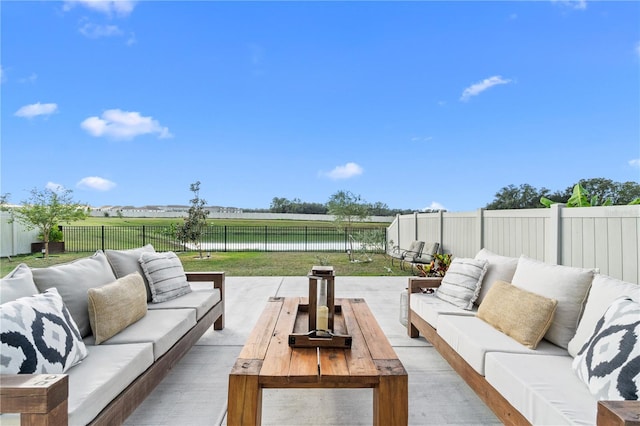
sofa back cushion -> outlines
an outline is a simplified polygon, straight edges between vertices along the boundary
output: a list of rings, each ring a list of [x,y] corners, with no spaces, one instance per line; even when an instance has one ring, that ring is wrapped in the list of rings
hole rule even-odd
[[[558,301],[558,303],[553,322],[545,335],[545,339],[563,348],[567,348],[569,342],[575,334],[581,311],[594,275],[594,271],[590,269],[548,264],[525,256],[521,256],[512,280],[512,284],[524,289]]]
[[[140,248],[125,250],[105,250],[105,254],[115,274],[116,278],[122,278],[132,273],[137,272],[142,276],[146,289],[147,297],[147,301],[152,301],[152,296],[148,281],[140,264],[139,259],[142,253],[154,253],[155,249],[150,243]]]
[[[488,262],[487,271],[483,279],[480,290],[480,293],[476,301],[476,305],[480,305],[493,284],[497,281],[511,282],[519,260],[517,257],[509,257],[496,254],[483,247],[476,255],[475,259],[481,260],[483,259]]]
[[[481,283],[487,269],[487,261],[467,258],[454,258],[449,266],[440,286],[435,293],[437,297],[454,305],[467,310],[471,310],[475,301],[479,295]]]
[[[33,280],[33,276],[30,268],[26,264],[21,263],[12,271],[6,276],[0,280],[0,304],[16,300],[21,297],[31,296],[39,293],[39,292]]]
[[[606,275],[596,274],[588,294],[587,301],[581,318],[576,331],[575,335],[568,344],[568,351],[571,356],[575,357],[578,352],[592,335],[597,323],[602,317],[607,309],[613,301],[621,297],[628,297],[636,302],[640,303],[640,285],[622,281]]]
[[[142,277],[139,273],[135,272],[108,284],[98,287],[89,289],[88,293],[90,325],[97,345],[107,340],[145,316],[147,309],[146,290]]]
[[[116,278],[109,264],[105,255],[102,251],[98,251],[92,256],[79,259],[72,262],[56,265],[45,268],[32,268],[33,278],[38,289],[42,292],[50,288],[57,288],[72,317],[77,325],[83,338],[91,334],[88,310],[88,302],[87,293],[88,289],[101,286],[115,281]]]
[[[531,349],[535,349],[550,326],[557,306],[557,301],[525,290],[503,281],[495,281],[478,310],[477,316],[495,328]]]
[[[50,374],[63,373],[78,363],[87,356],[87,349],[80,336],[79,331],[56,289],[52,288],[43,293],[21,298],[4,304],[0,308],[0,354],[0,374]]]

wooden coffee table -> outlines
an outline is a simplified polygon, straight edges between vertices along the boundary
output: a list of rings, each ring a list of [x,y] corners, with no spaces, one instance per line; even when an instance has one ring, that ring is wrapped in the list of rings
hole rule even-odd
[[[229,376],[228,408],[227,421],[228,426],[261,424],[262,388],[373,388],[373,424],[379,426],[408,425],[408,378],[407,373],[367,305],[363,299],[336,299],[336,303],[341,305],[343,314],[336,317],[334,332],[352,335],[352,347],[348,349],[324,348],[291,348],[288,343],[288,334],[305,330],[307,318],[304,313],[298,313],[298,306],[308,303],[306,298],[271,298],[241,352]]]

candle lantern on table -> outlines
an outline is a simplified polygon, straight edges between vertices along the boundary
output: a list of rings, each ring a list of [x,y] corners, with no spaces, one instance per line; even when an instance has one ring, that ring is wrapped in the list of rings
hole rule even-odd
[[[299,305],[298,310],[308,315],[308,329],[301,333],[293,333],[289,335],[289,345],[293,347],[328,347],[351,348],[352,339],[350,335],[336,333],[336,316],[341,314],[341,306],[335,304],[335,274],[332,266],[314,266],[308,276],[308,305]],[[344,320],[341,320],[339,330],[345,330]]]

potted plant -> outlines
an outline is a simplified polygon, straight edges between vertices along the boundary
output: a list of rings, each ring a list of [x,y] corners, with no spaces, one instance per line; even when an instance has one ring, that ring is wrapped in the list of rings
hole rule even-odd
[[[425,277],[443,277],[451,263],[452,258],[452,254],[435,254],[434,258],[430,264],[426,265],[418,264],[416,265],[417,271],[418,276]]]
[[[48,243],[49,241],[49,253],[62,253],[65,251],[64,236],[62,231],[57,227],[50,229]],[[31,253],[38,253],[42,252],[45,248],[45,241],[43,233],[41,232],[38,237],[40,241],[31,244]]]

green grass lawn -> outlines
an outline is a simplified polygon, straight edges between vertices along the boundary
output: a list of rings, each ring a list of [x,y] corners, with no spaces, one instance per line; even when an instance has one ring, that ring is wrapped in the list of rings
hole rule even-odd
[[[363,262],[351,263],[345,253],[309,252],[212,252],[210,258],[199,259],[197,252],[183,252],[178,254],[186,271],[225,271],[228,276],[305,276],[314,265],[326,264],[334,266],[336,276],[406,276],[411,275],[409,271],[403,271],[396,265],[392,268],[390,259],[383,254],[373,254],[371,262]],[[58,255],[51,255],[49,259],[43,259],[40,254],[36,255],[24,255],[0,259],[0,270],[3,277],[20,263],[25,263],[31,267],[43,267],[66,262],[93,254],[91,253],[65,253]]]

